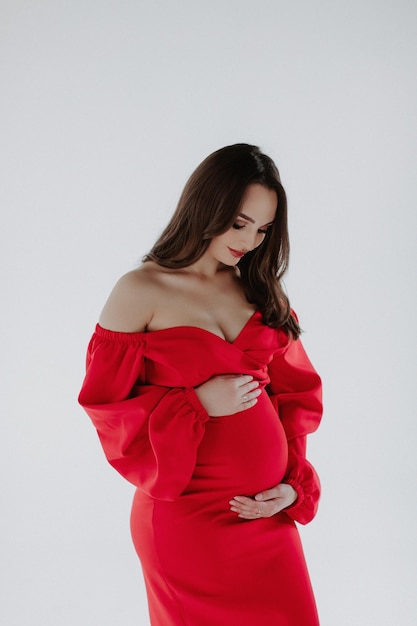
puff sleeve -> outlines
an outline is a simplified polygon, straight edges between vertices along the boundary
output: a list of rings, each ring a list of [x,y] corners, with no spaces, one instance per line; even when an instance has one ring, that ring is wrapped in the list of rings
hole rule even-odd
[[[297,493],[297,500],[289,507],[285,509],[285,513],[298,522],[304,524],[310,522],[316,514],[320,495],[320,482],[316,472],[311,464],[306,460],[306,440],[307,434],[314,432],[320,423],[322,412],[321,380],[311,364],[300,340],[289,340],[287,348],[276,353],[268,367],[270,382],[267,389],[272,402],[276,409],[285,431],[288,443],[288,466],[283,482],[291,484]]]
[[[164,500],[173,500],[180,495],[190,480],[195,466],[197,450],[204,433],[204,425],[209,416],[199,401],[192,388],[171,388],[145,384],[145,333],[124,333],[109,331],[97,325],[88,347],[85,379],[78,400],[89,416],[97,430],[107,460],[122,476],[152,497]]]

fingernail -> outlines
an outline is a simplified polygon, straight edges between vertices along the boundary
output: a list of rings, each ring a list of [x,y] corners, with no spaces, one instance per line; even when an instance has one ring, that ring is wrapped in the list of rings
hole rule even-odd
[[[263,499],[263,495],[261,494],[256,494],[255,496],[255,500],[260,501]]]

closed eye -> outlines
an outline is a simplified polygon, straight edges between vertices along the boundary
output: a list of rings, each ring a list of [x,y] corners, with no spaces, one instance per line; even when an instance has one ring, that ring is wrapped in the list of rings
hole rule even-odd
[[[266,228],[258,228],[258,233],[261,233],[262,235],[266,235],[266,234],[271,227],[269,226],[264,227]],[[246,224],[233,224],[232,228],[233,228],[236,230],[240,230],[243,228],[245,228]]]
[[[268,226],[258,229],[257,233],[258,232],[260,234],[266,235],[272,224],[269,224]],[[231,226],[235,229],[238,230],[245,228],[246,224],[242,224],[235,223]]]

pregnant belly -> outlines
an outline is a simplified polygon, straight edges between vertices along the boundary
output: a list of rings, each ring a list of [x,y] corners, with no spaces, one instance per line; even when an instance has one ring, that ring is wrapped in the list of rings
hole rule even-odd
[[[206,493],[218,496],[223,494],[227,497],[239,494],[251,496],[260,491],[280,483],[287,468],[287,441],[282,425],[265,391],[263,391],[254,407],[231,416],[211,417],[207,423],[204,437],[199,447],[196,466],[192,479],[184,493]]]

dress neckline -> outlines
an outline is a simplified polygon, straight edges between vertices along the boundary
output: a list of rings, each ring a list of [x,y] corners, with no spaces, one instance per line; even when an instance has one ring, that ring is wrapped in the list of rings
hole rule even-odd
[[[144,334],[146,335],[150,335],[154,333],[159,333],[172,330],[179,329],[184,329],[191,330],[204,333],[212,336],[218,339],[223,342],[227,343],[231,345],[235,344],[255,316],[259,311],[255,310],[248,319],[238,333],[234,339],[230,341],[224,337],[207,329],[200,327],[192,325],[179,325],[151,331],[145,331]]]
[[[230,341],[223,337],[207,329],[201,327],[190,325],[180,325],[163,328],[150,331],[140,331],[132,332],[114,331],[103,327],[99,324],[96,325],[96,330],[100,334],[115,337],[113,338],[126,339],[142,338],[146,337],[149,338],[154,335],[168,333],[173,331],[186,330],[192,331],[198,333],[202,333],[212,337],[226,344],[233,345],[237,342],[246,329],[257,315],[261,313],[257,308],[251,315],[240,330],[234,339]]]

